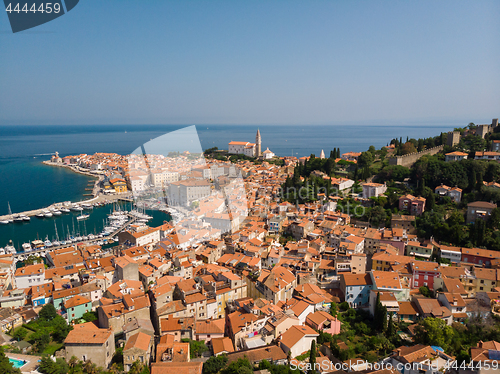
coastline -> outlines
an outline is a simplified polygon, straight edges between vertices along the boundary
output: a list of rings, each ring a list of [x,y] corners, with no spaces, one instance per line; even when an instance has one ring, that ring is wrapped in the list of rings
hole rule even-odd
[[[125,201],[131,201],[133,197],[130,192],[108,195],[99,194],[99,184],[105,177],[99,173],[93,173],[76,166],[66,165],[49,161],[42,161],[41,163],[48,166],[63,167],[68,169],[73,172],[95,178],[92,194],[93,197],[89,199],[76,202],[71,201],[70,204],[65,204],[68,202],[60,202],[49,205],[49,206],[22,212],[14,213],[25,215],[29,217],[35,216],[45,210],[55,209],[76,204],[103,203],[107,203],[120,200]],[[15,214],[0,215],[0,220],[12,218]]]

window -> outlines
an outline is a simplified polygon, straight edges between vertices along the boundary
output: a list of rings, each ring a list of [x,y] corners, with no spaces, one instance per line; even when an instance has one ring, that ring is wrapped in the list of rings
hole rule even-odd
[[[484,280],[481,280],[480,283],[483,284],[484,284]]]
[[[419,279],[419,274],[416,274],[415,277],[415,279]]]
[[[415,281],[414,284],[415,287],[418,287],[419,284],[418,281]]]
[[[428,280],[428,276],[426,274],[424,277],[424,280]]]
[[[483,289],[483,287],[480,287],[481,292]]]
[[[106,347],[110,346],[109,345],[109,342],[107,340],[106,342]]]

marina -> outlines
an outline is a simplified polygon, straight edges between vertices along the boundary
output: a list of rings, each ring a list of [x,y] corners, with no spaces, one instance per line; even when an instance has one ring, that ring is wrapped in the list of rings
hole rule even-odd
[[[131,201],[115,200],[108,203],[98,203],[94,206],[87,205],[84,209],[81,204],[75,205],[83,210],[71,210],[60,215],[52,215],[52,217],[33,218],[30,222],[16,224],[0,225],[0,255],[3,249],[4,253],[25,253],[42,254],[46,250],[69,246],[75,243],[93,243],[101,245],[108,244],[110,238],[116,237],[117,233],[132,223],[126,221],[134,217],[133,223],[146,223],[153,226],[158,226],[171,219],[167,213],[154,209],[135,208]],[[83,216],[89,216],[83,219],[77,219]]]

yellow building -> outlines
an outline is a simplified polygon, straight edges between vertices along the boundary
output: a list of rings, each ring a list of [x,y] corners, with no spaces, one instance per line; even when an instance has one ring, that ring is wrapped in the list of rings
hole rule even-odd
[[[127,192],[127,185],[124,179],[115,178],[111,180],[110,181],[110,182],[115,190],[116,193],[122,193]]]
[[[466,291],[470,294],[481,292],[493,292],[500,280],[499,277],[498,269],[474,268],[474,278],[472,284],[467,284]]]
[[[377,252],[372,257],[372,263],[371,268],[372,270],[387,271],[391,271],[393,266],[401,264],[406,264],[415,259],[409,256],[404,256],[391,254],[387,252]]]
[[[22,326],[23,322],[22,316],[15,312],[14,312],[12,308],[0,308],[0,327],[1,331],[5,333],[9,331],[18,327]]]

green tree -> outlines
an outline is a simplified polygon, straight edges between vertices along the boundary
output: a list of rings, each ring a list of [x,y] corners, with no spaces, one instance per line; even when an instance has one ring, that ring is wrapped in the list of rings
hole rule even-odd
[[[56,317],[58,315],[56,310],[53,304],[49,303],[43,306],[39,313],[39,318],[43,321],[50,321]]]
[[[49,332],[47,328],[40,328],[39,330],[35,332],[30,336],[30,340],[34,343],[35,350],[39,353],[42,353],[50,341],[50,337]]]
[[[4,348],[0,346],[0,373],[5,374],[21,374],[20,370],[13,367],[8,358],[5,354],[3,349]]]
[[[357,166],[358,164],[360,168],[368,167],[373,163],[374,159],[374,157],[372,153],[370,152],[362,152],[358,159]]]
[[[60,343],[62,343],[69,333],[73,328],[72,326],[68,325],[66,321],[63,317],[58,315],[51,321],[51,325],[53,329],[51,335],[54,340]]]
[[[132,365],[129,372],[131,374],[148,374],[150,373],[149,369],[147,365],[145,365],[137,360]]]
[[[316,349],[316,344],[315,340],[312,340],[311,345],[310,351],[309,362],[311,365],[311,369],[309,373],[311,374],[315,374],[316,372],[315,367],[317,354]]]
[[[337,305],[335,302],[331,302],[330,309],[330,314],[335,317],[337,317],[338,310]]]
[[[12,335],[13,338],[19,341],[20,340],[24,340],[28,333],[28,330],[23,327],[20,327],[16,329]]]
[[[380,294],[378,291],[376,301],[374,313],[374,326],[377,331],[381,331],[382,332],[386,330],[387,324],[387,309],[386,307],[382,305],[380,298]]]
[[[228,359],[226,355],[222,354],[223,355],[215,356],[211,356],[203,365],[203,374],[215,374],[219,372],[221,370],[227,365]]]
[[[31,265],[36,263],[40,263],[44,260],[40,260],[42,259],[33,255],[29,255],[27,259],[24,260],[25,265]]]
[[[419,292],[424,296],[428,298],[432,297],[432,293],[428,287],[426,286],[422,286],[419,288]]]
[[[410,154],[412,153],[416,153],[417,151],[417,150],[412,142],[406,142],[402,147],[401,151],[402,155]]]
[[[452,327],[447,325],[446,321],[438,318],[427,317],[416,326],[415,331],[415,338],[418,343],[430,345],[435,345],[441,347],[447,352],[451,343],[454,337],[454,332]]]
[[[221,374],[251,374],[253,373],[253,369],[252,365],[249,360],[245,357],[243,358],[239,358],[238,360],[234,361],[221,371]]]
[[[381,223],[385,223],[385,222],[387,218],[387,214],[383,207],[379,206],[375,206],[369,210],[367,214],[368,220],[369,223],[375,227],[378,227]]]
[[[64,359],[58,358],[55,362],[49,357],[43,356],[40,361],[40,365],[38,369],[41,373],[46,374],[65,374],[69,372],[69,366]]]
[[[94,321],[98,319],[97,314],[97,313],[90,311],[83,314],[82,317],[86,322],[90,322]]]
[[[191,356],[191,358],[194,358],[201,357],[203,353],[209,350],[209,349],[205,344],[203,340],[199,341],[191,340],[189,340]]]

